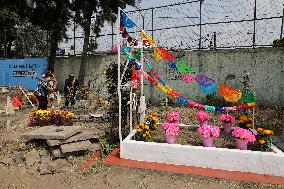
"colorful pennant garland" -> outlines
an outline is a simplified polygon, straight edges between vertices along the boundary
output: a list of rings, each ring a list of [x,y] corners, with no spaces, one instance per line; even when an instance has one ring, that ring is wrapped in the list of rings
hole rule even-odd
[[[194,73],[194,72],[186,62],[181,60],[177,60],[176,63],[176,67],[180,74],[190,74]]]
[[[126,14],[122,11],[120,11],[120,13],[121,25],[125,26],[127,28],[132,28],[136,25],[135,24],[132,20],[128,18]]]
[[[150,39],[152,38],[148,36],[144,30],[141,30],[141,37],[143,41],[143,45],[146,47],[154,47],[156,45],[153,39]]]

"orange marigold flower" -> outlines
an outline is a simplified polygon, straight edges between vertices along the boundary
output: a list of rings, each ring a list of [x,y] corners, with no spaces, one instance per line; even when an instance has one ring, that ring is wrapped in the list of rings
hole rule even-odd
[[[263,128],[257,128],[257,132],[260,133],[264,132],[263,131]]]
[[[261,145],[265,143],[265,140],[258,140],[259,144],[261,144]]]

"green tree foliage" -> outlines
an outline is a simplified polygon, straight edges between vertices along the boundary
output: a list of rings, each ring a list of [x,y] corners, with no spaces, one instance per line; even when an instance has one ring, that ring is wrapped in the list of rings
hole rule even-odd
[[[17,36],[17,31],[18,27],[29,15],[30,8],[29,7],[27,1],[23,0],[1,0],[0,3],[0,43],[1,55],[2,57],[6,57],[5,53],[6,55],[7,53],[7,58],[11,58],[12,56],[11,49],[12,51],[12,45]]]
[[[71,6],[71,10],[75,12],[74,18],[77,23],[83,28],[84,32],[84,36],[83,53],[82,53],[80,69],[79,74],[79,80],[81,84],[84,84],[86,61],[87,53],[90,48],[89,41],[90,34],[92,26],[91,27],[92,16],[96,20],[93,26],[93,30],[95,34],[99,34],[100,29],[103,25],[105,21],[115,22],[118,7],[124,8],[128,5],[134,5],[136,0],[72,0]]]
[[[32,13],[30,19],[33,24],[41,27],[41,29],[48,31],[50,35],[50,39],[48,63],[48,69],[52,71],[54,71],[54,67],[56,54],[56,51],[58,47],[58,44],[65,36],[69,20],[71,15],[70,13],[70,9],[69,8],[70,4],[69,0],[31,0],[32,8],[33,6]]]

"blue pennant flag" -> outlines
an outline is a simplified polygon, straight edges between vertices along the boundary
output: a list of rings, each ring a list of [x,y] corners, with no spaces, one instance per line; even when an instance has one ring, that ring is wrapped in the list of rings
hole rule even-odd
[[[123,25],[127,28],[132,28],[136,25],[135,24],[132,20],[128,18],[126,14],[122,11],[120,11],[121,23]]]

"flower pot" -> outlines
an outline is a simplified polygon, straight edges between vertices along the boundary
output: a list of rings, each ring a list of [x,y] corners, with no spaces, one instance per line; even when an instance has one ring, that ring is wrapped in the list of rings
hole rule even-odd
[[[228,134],[229,133],[231,133],[231,129],[232,123],[225,123],[224,121],[223,125],[224,129],[224,132]]]
[[[208,120],[203,120],[205,121],[199,121],[199,126],[201,126],[207,124],[208,124]]]
[[[239,139],[236,139],[235,143],[236,149],[245,150],[247,150],[247,145],[248,143],[243,140]]]
[[[202,141],[203,147],[213,147],[213,137],[205,138],[207,137],[202,136]]]
[[[167,143],[170,144],[174,144],[176,140],[176,137],[178,136],[174,135],[165,135],[167,134],[164,135]]]

